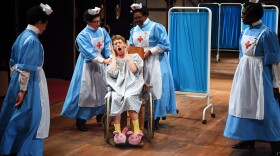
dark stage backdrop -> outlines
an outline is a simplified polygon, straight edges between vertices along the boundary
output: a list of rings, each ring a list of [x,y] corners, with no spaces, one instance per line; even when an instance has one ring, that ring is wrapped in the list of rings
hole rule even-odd
[[[110,36],[117,34],[119,34],[123,36],[127,39],[129,39],[129,32],[130,30],[133,26],[133,17],[131,12],[130,11],[130,6],[135,1],[131,0],[76,0],[76,9],[77,13],[76,24],[76,35],[84,28],[86,24],[82,21],[83,19],[83,15],[84,11],[90,8],[94,8],[95,6],[101,8],[102,4],[105,11],[105,16],[102,20],[102,27],[105,27],[108,33],[110,32]],[[116,10],[115,12],[116,5],[118,5],[121,11],[121,15],[120,15],[119,19],[116,19]],[[108,27],[105,26],[108,25]]]
[[[76,50],[75,45],[75,39],[77,35],[86,25],[82,20],[82,17],[85,10],[96,6],[101,7],[102,3],[107,16],[103,20],[110,28],[110,36],[117,34],[123,35],[127,40],[129,37],[129,32],[133,25],[133,20],[132,15],[130,12],[130,6],[133,2],[133,0],[54,0],[30,0],[26,1],[20,0],[12,0],[5,2],[7,3],[2,10],[0,8],[0,13],[2,21],[0,32],[0,70],[9,70],[8,65],[12,46],[17,36],[27,27],[26,14],[28,8],[34,5],[39,5],[40,3],[49,4],[54,11],[51,18],[47,29],[40,38],[45,50],[44,68],[47,78],[56,78],[70,80],[72,76],[76,60],[79,54]],[[118,3],[121,9],[120,17],[117,21],[116,16],[115,8]]]
[[[7,1],[6,3],[5,1],[5,6],[3,5],[2,9],[0,9],[1,24],[0,35],[0,70],[9,72],[8,62],[9,60],[11,48],[11,46],[15,38],[16,34],[15,29],[17,26],[15,23],[15,16],[14,1]]]
[[[133,27],[133,16],[131,12],[130,13],[131,9],[130,7],[132,3],[133,5],[133,0],[108,0],[106,1],[107,5],[107,24],[110,26],[111,30],[110,36],[111,35],[120,34],[128,40],[129,38],[130,29]],[[116,19],[116,15],[115,10],[116,5],[119,5],[121,9],[121,13],[119,19]]]
[[[25,1],[19,0],[12,0],[6,2],[9,4],[4,6],[4,9],[0,9],[1,11],[1,16],[7,18],[1,22],[3,22],[2,27],[5,27],[0,30],[1,41],[0,48],[1,53],[0,54],[1,66],[8,66],[8,64],[11,52],[11,48],[17,36],[25,29],[27,25],[26,18],[26,13],[29,8],[34,5],[39,5],[42,1],[42,3],[50,5],[54,11],[50,20],[47,30],[39,37],[44,47],[45,52],[44,65],[43,67],[45,71],[46,77],[67,79],[71,79],[73,68],[73,10],[74,6],[73,0],[32,0]]]
[[[42,38],[42,42],[44,46],[45,51],[45,63],[44,67],[46,74],[47,78],[56,78],[67,79],[67,80],[71,79],[73,71],[73,55],[74,33],[74,12],[73,14],[74,6],[74,0],[68,0],[66,3],[66,0],[57,0],[53,1],[49,0],[47,3],[54,9],[53,16],[49,22],[49,26],[46,33],[43,34]]]

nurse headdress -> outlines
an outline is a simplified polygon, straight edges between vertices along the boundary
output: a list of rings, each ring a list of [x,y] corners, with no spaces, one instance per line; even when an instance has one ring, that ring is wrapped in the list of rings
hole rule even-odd
[[[130,6],[132,10],[141,9],[142,7],[142,3],[139,4],[135,3]]]
[[[88,9],[88,13],[91,15],[94,15],[99,14],[101,9],[97,7],[93,8],[95,9]]]
[[[40,6],[47,15],[50,15],[53,11],[49,5],[47,4],[45,4],[41,3]]]

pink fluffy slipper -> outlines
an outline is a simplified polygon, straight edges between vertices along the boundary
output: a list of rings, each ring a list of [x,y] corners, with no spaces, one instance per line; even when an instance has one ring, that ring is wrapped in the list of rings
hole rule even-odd
[[[122,131],[122,133],[115,131],[113,132],[114,136],[114,143],[117,144],[122,144],[126,143],[126,133],[128,130],[128,129],[126,126]]]
[[[132,132],[133,131],[129,131],[127,132],[128,138],[128,143],[131,145],[140,145],[142,142],[142,137],[144,136],[142,132],[141,132],[137,134]]]

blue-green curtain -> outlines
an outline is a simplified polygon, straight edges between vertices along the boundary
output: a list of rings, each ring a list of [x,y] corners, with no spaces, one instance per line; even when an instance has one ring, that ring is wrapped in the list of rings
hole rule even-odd
[[[170,12],[169,35],[171,44],[171,51],[169,55],[170,63],[173,75],[175,88],[176,91],[207,93],[208,63],[208,12]]]
[[[277,15],[276,9],[264,9],[264,14],[262,18],[263,23],[272,30],[276,32],[277,34],[276,29],[277,31],[276,15]]]
[[[212,22],[211,39],[211,47],[212,49],[216,49],[219,48],[218,45],[218,34],[219,18],[219,5],[217,4],[201,4],[198,6],[202,7],[206,7],[210,9],[212,13]],[[200,12],[204,12],[207,10],[203,9],[200,9]]]
[[[239,43],[238,45],[241,28],[241,5],[221,5],[220,24],[220,48],[227,49],[238,49],[239,47]]]
[[[276,33],[277,27],[276,18],[277,14],[276,9],[272,8],[264,8],[264,14],[261,20],[262,20],[262,21],[265,25]],[[246,28],[250,26],[248,25],[242,25],[242,30],[246,29]]]

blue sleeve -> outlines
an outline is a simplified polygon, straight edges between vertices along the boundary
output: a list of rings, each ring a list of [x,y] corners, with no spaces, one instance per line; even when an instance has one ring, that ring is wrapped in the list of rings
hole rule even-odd
[[[267,30],[266,30],[260,39],[261,43],[263,43],[264,55],[264,64],[266,65],[280,62],[280,52],[279,41],[277,36],[275,32],[269,29]]]
[[[91,42],[90,36],[87,34],[83,32],[82,32],[77,36],[76,40],[77,46],[78,51],[82,54],[86,61],[87,62],[91,62],[95,57],[96,59],[97,55],[94,51],[94,48]]]
[[[109,58],[111,54],[111,51],[109,49],[109,45],[112,44],[111,38],[110,37],[106,30],[103,28],[102,28],[104,36],[104,45],[105,43],[104,48],[102,51],[102,54],[104,58]]]
[[[133,42],[133,32],[135,27],[133,27],[130,31],[130,35],[129,40],[130,46],[135,46]]]
[[[165,50],[166,51],[170,51],[170,43],[169,38],[167,34],[166,30],[164,26],[158,23],[158,24],[155,25],[154,31],[154,35],[157,41],[157,42],[156,46],[160,47],[160,48]]]
[[[40,42],[37,38],[33,38],[33,37],[29,39],[28,42],[23,45],[19,51],[20,52],[19,57],[18,68],[24,70],[28,69],[26,70],[36,71],[37,69],[37,67],[42,66],[43,56],[43,50]]]

